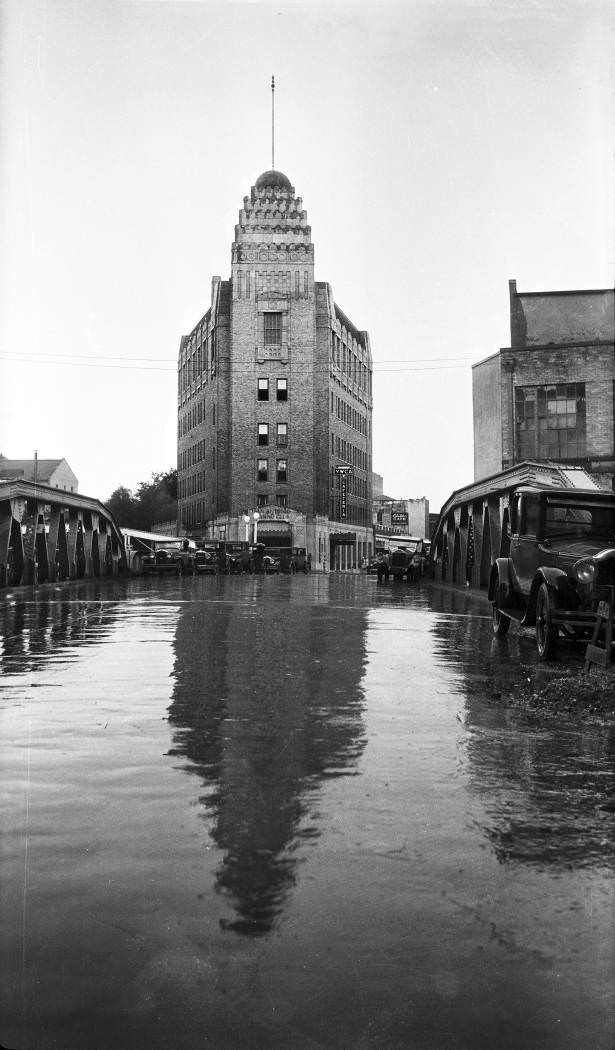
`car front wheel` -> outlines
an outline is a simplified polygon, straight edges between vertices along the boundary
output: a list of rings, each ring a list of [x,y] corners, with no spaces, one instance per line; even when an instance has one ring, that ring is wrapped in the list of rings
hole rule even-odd
[[[494,601],[492,607],[492,626],[494,635],[498,637],[502,637],[507,634],[510,627],[510,618],[501,612],[500,607],[502,603],[502,590],[499,577],[498,575],[494,596]]]
[[[557,641],[557,628],[553,622],[553,601],[547,585],[543,583],[539,589],[536,604],[536,638],[539,660],[547,660],[555,656]]]

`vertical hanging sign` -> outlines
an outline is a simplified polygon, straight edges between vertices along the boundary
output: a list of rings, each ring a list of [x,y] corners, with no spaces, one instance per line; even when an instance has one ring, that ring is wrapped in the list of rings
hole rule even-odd
[[[352,467],[339,467],[335,467],[335,472],[339,480],[339,520],[344,522],[347,518],[347,502],[348,480],[348,476],[354,472]]]

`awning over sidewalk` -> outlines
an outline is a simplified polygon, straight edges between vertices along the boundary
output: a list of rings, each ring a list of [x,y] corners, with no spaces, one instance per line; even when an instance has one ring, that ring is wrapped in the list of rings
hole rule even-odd
[[[357,538],[355,532],[336,532],[330,534],[330,542],[336,545],[355,545]]]

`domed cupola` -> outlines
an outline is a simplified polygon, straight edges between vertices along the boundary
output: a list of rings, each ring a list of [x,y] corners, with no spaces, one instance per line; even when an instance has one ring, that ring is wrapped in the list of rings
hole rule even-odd
[[[255,184],[256,190],[275,189],[287,190],[292,196],[293,188],[289,179],[282,173],[276,170],[269,170],[259,176]]]

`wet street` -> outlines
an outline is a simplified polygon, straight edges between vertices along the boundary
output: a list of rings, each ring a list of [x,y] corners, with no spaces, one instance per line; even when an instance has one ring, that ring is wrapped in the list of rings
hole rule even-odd
[[[2,821],[1,941],[3,1046],[27,1050],[420,1050],[612,1050],[615,1045],[615,728],[566,716],[545,720],[505,700],[517,680],[546,681],[554,669],[537,666],[533,636],[513,629],[503,641],[494,640],[486,599],[435,586],[380,585],[370,576],[317,575],[89,581],[4,593],[0,642]]]

